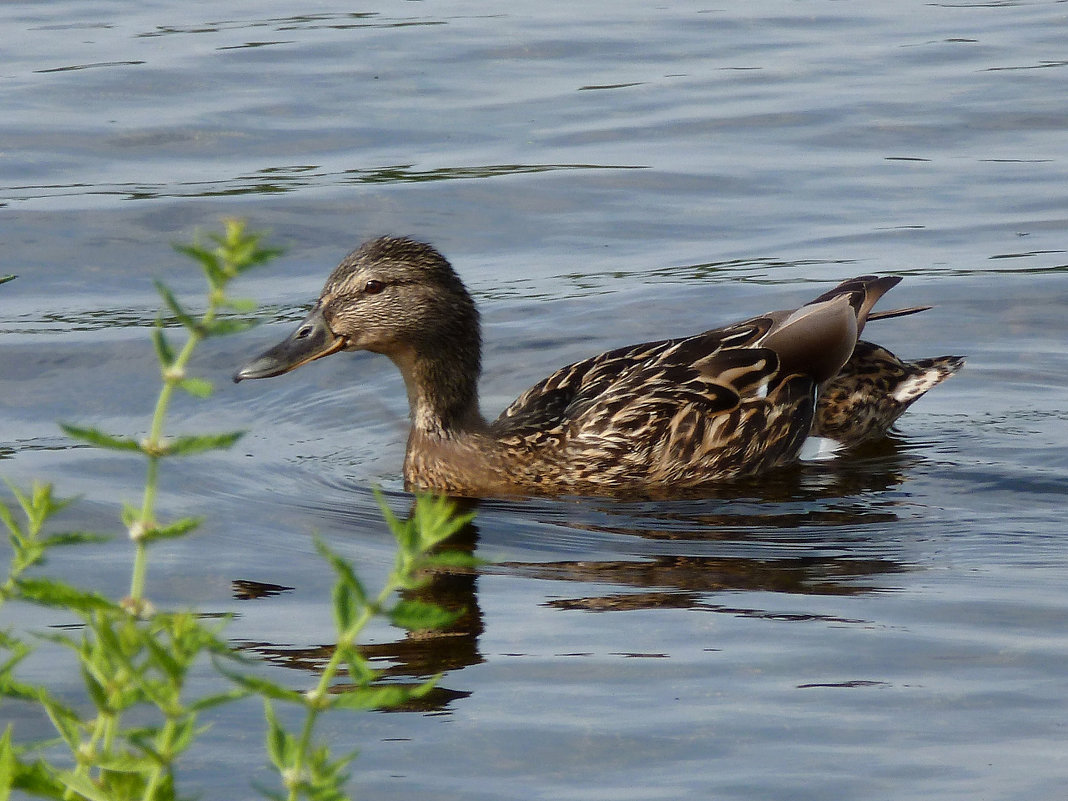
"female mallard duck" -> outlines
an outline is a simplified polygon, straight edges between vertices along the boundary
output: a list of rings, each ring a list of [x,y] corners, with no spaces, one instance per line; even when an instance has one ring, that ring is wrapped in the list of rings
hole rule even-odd
[[[850,445],[883,434],[913,400],[957,370],[963,361],[958,356],[904,363],[888,351],[857,339],[866,321],[921,309],[869,314],[874,303],[901,279],[871,276],[852,279],[798,309],[771,313],[695,335],[616,349],[560,369],[526,391],[490,424],[480,414],[477,391],[481,345],[479,316],[472,298],[446,259],[431,246],[404,238],[382,237],[366,243],[346,257],[329,278],[312,312],[287,339],[245,365],[233,380],[275,376],[337,351],[367,350],[388,355],[400,369],[406,385],[412,422],[403,469],[409,487],[469,496],[513,494],[682,494],[725,479],[755,474],[798,460],[804,441],[813,433]]]

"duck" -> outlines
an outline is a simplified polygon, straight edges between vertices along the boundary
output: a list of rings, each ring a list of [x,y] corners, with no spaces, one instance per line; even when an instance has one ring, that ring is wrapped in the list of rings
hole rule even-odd
[[[346,256],[328,278],[311,312],[286,339],[246,363],[233,376],[234,382],[278,376],[333,353],[364,350],[388,356],[403,375],[411,416],[403,472],[406,488],[461,497],[590,495],[628,497],[681,497],[737,479],[760,475],[797,462],[815,442],[815,453],[837,452],[883,436],[913,402],[962,367],[959,355],[908,361],[859,338],[868,321],[925,311],[929,306],[873,313],[873,305],[902,278],[872,275],[854,277],[795,309],[771,312],[695,334],[617,348],[563,367],[530,387],[491,422],[481,414],[478,391],[482,344],[479,313],[473,298],[448,260],[434,246],[408,237],[384,236],[369,240]]]

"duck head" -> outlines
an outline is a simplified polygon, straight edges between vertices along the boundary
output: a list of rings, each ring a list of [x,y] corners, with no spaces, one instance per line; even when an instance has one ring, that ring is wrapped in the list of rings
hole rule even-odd
[[[287,338],[242,366],[233,376],[234,381],[277,376],[315,360],[340,351],[366,350],[390,356],[406,374],[420,360],[432,359],[434,354],[446,351],[463,361],[465,372],[478,374],[480,358],[479,316],[471,297],[447,260],[430,245],[406,238],[382,237],[367,242],[348,255],[330,275],[312,311]]]

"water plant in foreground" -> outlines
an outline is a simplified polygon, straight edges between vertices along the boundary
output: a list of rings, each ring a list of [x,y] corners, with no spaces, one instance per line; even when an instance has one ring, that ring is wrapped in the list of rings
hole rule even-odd
[[[146,463],[145,486],[139,505],[123,504],[120,516],[133,546],[129,593],[119,600],[40,574],[48,553],[65,546],[91,547],[106,536],[85,531],[49,532],[49,521],[71,501],[56,497],[50,484],[36,482],[29,491],[9,486],[17,506],[0,505],[0,520],[7,530],[12,555],[0,588],[0,611],[12,600],[42,605],[75,615],[81,625],[34,635],[70,654],[72,671],[80,674],[84,696],[72,701],[20,675],[20,667],[33,649],[24,635],[0,629],[0,697],[40,706],[55,729],[56,738],[27,743],[9,723],[0,736],[0,801],[17,791],[39,797],[101,801],[177,799],[176,765],[203,727],[202,718],[215,707],[255,694],[264,700],[267,757],[278,773],[280,790],[262,790],[272,798],[343,799],[351,753],[337,757],[314,735],[318,718],[328,710],[381,708],[399,705],[432,689],[434,679],[411,688],[381,683],[356,644],[362,629],[377,615],[410,630],[448,625],[456,615],[428,603],[396,597],[398,592],[419,587],[431,570],[471,565],[469,555],[439,550],[439,546],[468,522],[446,499],[418,496],[409,519],[397,519],[379,498],[388,525],[397,540],[397,560],[378,594],[365,590],[351,564],[318,540],[315,545],[337,575],[332,596],[337,643],[315,686],[303,692],[268,680],[233,652],[220,633],[226,622],[207,622],[193,610],[160,610],[153,604],[146,583],[150,546],[158,541],[187,535],[201,523],[191,516],[163,522],[155,514],[163,460],[232,446],[243,432],[168,436],[165,432],[168,411],[176,390],[204,399],[212,393],[211,383],[188,372],[192,355],[202,340],[246,329],[254,303],[227,295],[231,280],[278,254],[234,220],[205,244],[182,245],[177,249],[199,263],[208,281],[207,305],[198,316],[187,310],[166,286],[157,283],[169,320],[159,319],[152,333],[162,384],[145,436],[117,435],[91,427],[63,424],[67,435],[93,446],[140,456]],[[193,668],[206,663],[233,682],[229,690],[198,695],[190,679]],[[285,729],[276,713],[278,703],[301,707],[304,721],[296,732]],[[185,342],[176,348],[168,334],[168,326],[184,330]],[[335,683],[344,671],[346,684]]]

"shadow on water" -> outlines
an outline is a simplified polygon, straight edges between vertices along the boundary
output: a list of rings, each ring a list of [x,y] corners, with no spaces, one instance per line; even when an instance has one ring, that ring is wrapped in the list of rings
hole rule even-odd
[[[608,540],[619,558],[536,561],[500,561],[476,570],[436,571],[425,586],[402,595],[462,613],[446,630],[409,632],[395,641],[363,645],[363,653],[382,673],[383,681],[409,683],[483,662],[478,641],[485,627],[476,584],[479,575],[495,575],[608,588],[542,602],[548,608],[593,612],[675,609],[718,612],[740,617],[858,624],[866,621],[716,603],[710,596],[747,591],[795,595],[848,596],[887,590],[873,578],[906,572],[909,564],[894,555],[893,541],[883,542],[886,528],[900,520],[893,503],[878,498],[904,481],[909,464],[919,459],[905,442],[890,438],[826,466],[802,466],[763,480],[737,482],[701,499],[662,502],[585,499],[494,502],[460,501],[466,510],[485,505],[490,527],[501,510],[539,526],[559,526],[562,511],[569,531]],[[331,656],[332,644],[298,647],[277,642],[235,642],[238,649],[274,665],[316,674]],[[235,598],[264,602],[293,588],[241,580],[233,582]],[[441,687],[403,710],[437,711],[469,692]],[[480,542],[479,524],[469,523],[446,547],[474,554]]]

